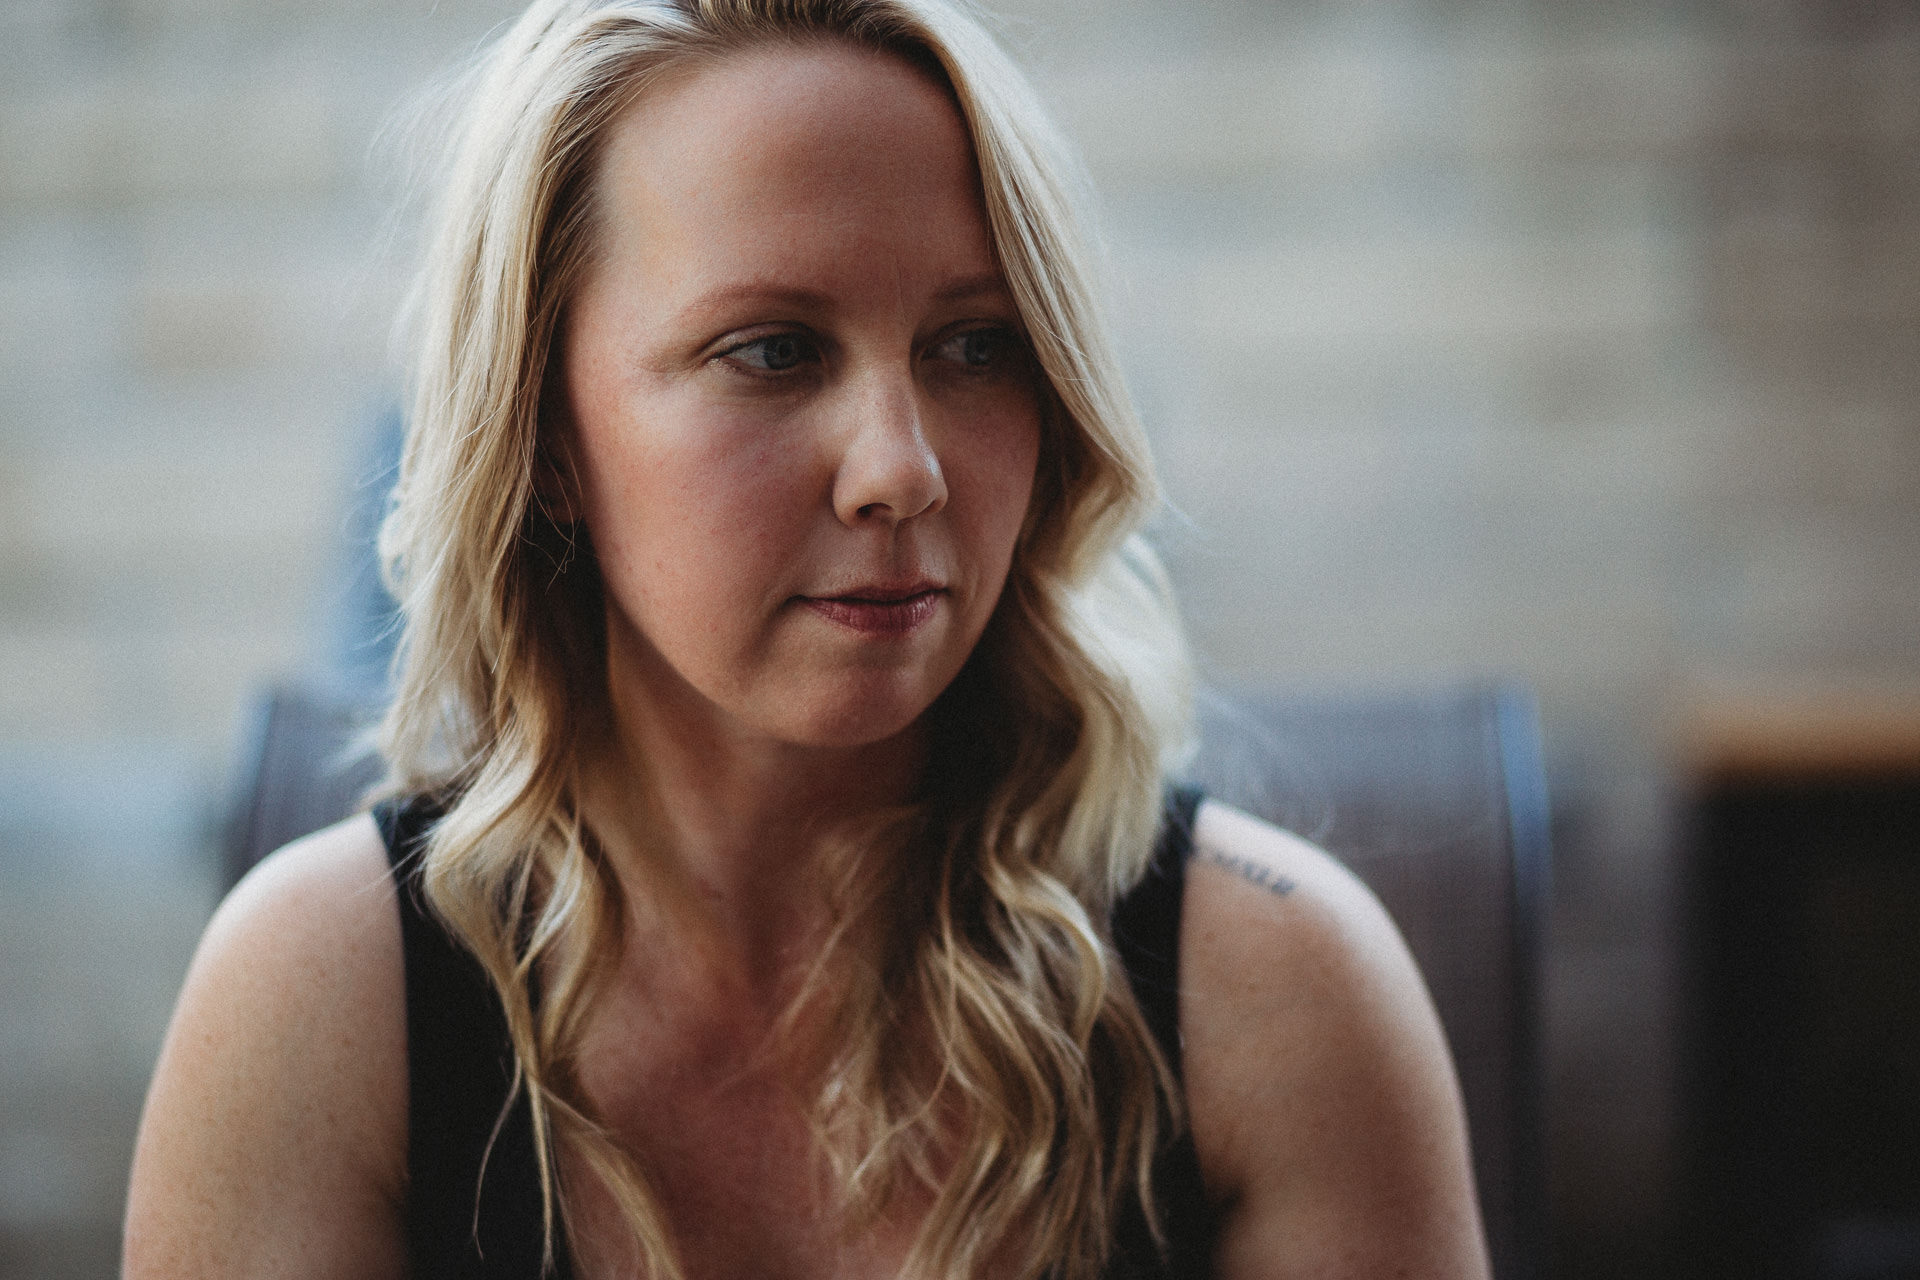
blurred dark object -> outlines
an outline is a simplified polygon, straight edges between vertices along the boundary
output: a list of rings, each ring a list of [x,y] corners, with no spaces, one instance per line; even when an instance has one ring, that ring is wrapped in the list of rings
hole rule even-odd
[[[335,586],[329,593],[323,628],[328,644],[315,671],[301,679],[277,683],[256,696],[250,709],[223,849],[227,884],[231,885],[268,852],[353,813],[384,770],[368,736],[384,706],[399,629],[398,609],[381,580],[376,548],[379,527],[397,479],[404,432],[399,411],[389,408],[376,417],[347,509]]]
[[[1537,987],[1550,867],[1547,801],[1535,715],[1528,696],[1498,687],[1348,697],[1256,695],[1215,703],[1202,716],[1202,752],[1193,772],[1218,797],[1317,841],[1357,873],[1384,903],[1404,934],[1432,993],[1458,1067],[1472,1136],[1475,1171],[1496,1278],[1522,1280],[1543,1274],[1546,1208]]]
[[[1776,725],[1764,751],[1738,751],[1702,770],[1695,787],[1689,856],[1690,1004],[1686,1042],[1687,1117],[1682,1237],[1675,1251],[1691,1275],[1759,1280],[1920,1280],[1920,718],[1902,742],[1883,713],[1869,719],[1832,715]]]
[[[384,690],[399,634],[399,612],[381,579],[376,549],[379,528],[397,480],[405,431],[399,411],[390,408],[377,418],[350,501],[339,579],[328,614],[331,648],[326,661],[329,680],[373,690]]]
[[[362,740],[381,709],[377,691],[367,685],[316,681],[277,685],[259,698],[253,711],[242,782],[228,826],[225,854],[227,884],[232,885],[266,853],[356,812],[366,791],[383,776],[383,762]]]

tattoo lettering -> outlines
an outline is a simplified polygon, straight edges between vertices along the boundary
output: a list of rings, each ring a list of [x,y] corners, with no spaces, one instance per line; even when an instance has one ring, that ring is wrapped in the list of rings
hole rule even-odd
[[[1222,867],[1240,876],[1244,879],[1277,895],[1284,896],[1294,891],[1297,886],[1295,882],[1254,861],[1200,845],[1195,852],[1200,859]]]

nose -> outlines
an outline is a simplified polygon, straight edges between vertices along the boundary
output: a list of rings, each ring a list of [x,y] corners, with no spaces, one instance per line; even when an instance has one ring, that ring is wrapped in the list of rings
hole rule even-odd
[[[845,444],[833,482],[833,502],[837,518],[850,527],[876,522],[895,524],[942,509],[947,499],[947,488],[938,456],[929,439],[919,391],[910,378],[877,380],[860,389],[849,409]]]

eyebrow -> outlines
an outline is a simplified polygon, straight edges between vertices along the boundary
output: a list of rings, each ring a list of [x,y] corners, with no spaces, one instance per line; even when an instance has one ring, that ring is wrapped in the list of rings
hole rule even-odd
[[[753,281],[720,289],[699,296],[683,310],[683,314],[698,314],[743,302],[784,304],[803,309],[824,308],[829,303],[826,295],[814,290],[772,282]]]
[[[974,298],[990,295],[1011,296],[1011,291],[1001,273],[996,271],[962,278],[943,287],[935,292],[935,300],[942,303],[970,300]]]
[[[702,295],[681,311],[682,316],[695,316],[740,303],[770,303],[805,310],[824,310],[832,304],[829,296],[816,290],[772,281],[749,281]],[[1011,297],[1011,291],[998,271],[980,273],[951,281],[935,291],[932,299],[941,305],[992,296]]]

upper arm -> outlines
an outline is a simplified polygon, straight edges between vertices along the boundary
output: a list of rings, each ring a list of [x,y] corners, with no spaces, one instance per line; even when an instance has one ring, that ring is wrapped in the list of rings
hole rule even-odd
[[[1320,851],[1245,814],[1212,802],[1202,808],[1189,877],[1181,947],[1183,1060],[1191,1125],[1209,1190],[1223,1205],[1216,1267],[1222,1277],[1485,1277],[1487,1268],[1458,1089],[1440,1025],[1411,957],[1387,915],[1364,886]]]
[[[403,960],[394,892],[378,833],[364,814],[285,848],[255,869],[222,904],[199,945],[168,1031],[143,1113],[129,1193],[123,1266],[127,1277],[374,1277],[403,1275],[402,1209],[406,1152],[406,1062]]]

